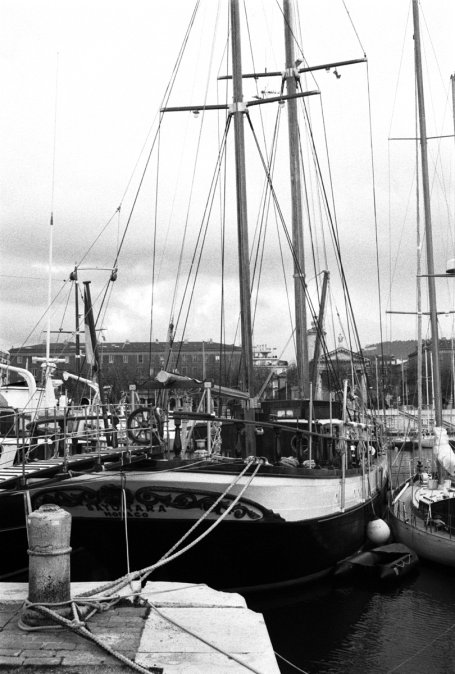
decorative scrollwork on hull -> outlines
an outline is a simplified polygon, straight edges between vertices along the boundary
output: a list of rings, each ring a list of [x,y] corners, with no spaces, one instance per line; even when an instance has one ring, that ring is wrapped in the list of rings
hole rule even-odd
[[[66,485],[38,492],[32,498],[32,507],[37,508],[45,503],[55,503],[81,517],[100,516],[119,516],[123,511],[125,500],[127,517],[150,519],[171,518],[178,516],[180,520],[186,511],[191,519],[209,510],[217,500],[218,495],[209,492],[184,490],[170,487],[142,487],[136,490],[129,488],[122,488],[114,484],[107,484],[97,489]],[[228,515],[228,519],[251,521],[269,520],[281,520],[281,517],[253,502],[241,498]],[[232,503],[234,496],[227,495],[212,510],[213,517],[222,515]]]

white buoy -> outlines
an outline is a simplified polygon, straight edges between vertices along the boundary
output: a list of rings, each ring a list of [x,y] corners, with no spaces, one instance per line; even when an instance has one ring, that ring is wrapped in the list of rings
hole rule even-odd
[[[376,545],[382,545],[386,543],[390,536],[391,532],[389,527],[387,523],[382,519],[377,518],[370,521],[367,526],[367,536],[370,541]]]

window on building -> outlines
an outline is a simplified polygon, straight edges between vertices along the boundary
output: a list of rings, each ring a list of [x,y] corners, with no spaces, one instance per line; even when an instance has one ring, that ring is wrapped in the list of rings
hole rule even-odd
[[[114,362],[114,356],[113,354],[109,354],[109,364],[113,364]]]
[[[128,354],[123,354],[123,363],[128,363]]]
[[[143,364],[144,360],[144,358],[143,354],[138,354],[137,357],[137,361],[139,364]]]
[[[17,358],[17,363],[22,363],[23,361],[23,360],[22,356],[18,355]]]

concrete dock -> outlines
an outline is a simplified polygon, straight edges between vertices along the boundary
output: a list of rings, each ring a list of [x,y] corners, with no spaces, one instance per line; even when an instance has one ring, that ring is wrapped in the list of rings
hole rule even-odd
[[[121,592],[123,598],[112,607],[89,618],[86,625],[98,643],[67,627],[24,631],[19,626],[19,620],[28,592],[28,583],[0,583],[0,671],[17,674],[24,672],[64,672],[68,674],[82,674],[135,671],[133,667],[121,661],[116,654],[124,655],[136,665],[136,671],[148,671],[157,674],[209,674],[256,672],[262,674],[280,674],[277,662],[262,615],[249,610],[243,597],[239,594],[214,591],[205,585],[159,582],[148,582],[140,593],[141,601],[132,601],[130,589],[124,588]],[[71,598],[98,587],[100,583],[71,583]]]

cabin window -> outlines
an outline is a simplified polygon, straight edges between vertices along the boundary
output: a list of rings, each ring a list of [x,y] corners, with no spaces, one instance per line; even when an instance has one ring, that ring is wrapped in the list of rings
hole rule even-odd
[[[17,363],[22,363],[23,361],[23,360],[22,356],[18,355],[17,358]]]
[[[282,410],[277,410],[276,415],[279,418],[292,418],[294,417],[294,413],[292,409],[286,409]]]

